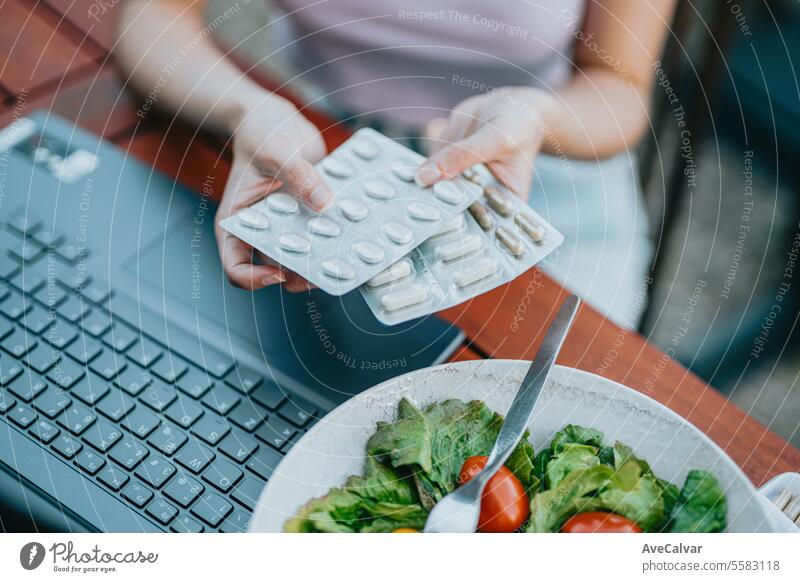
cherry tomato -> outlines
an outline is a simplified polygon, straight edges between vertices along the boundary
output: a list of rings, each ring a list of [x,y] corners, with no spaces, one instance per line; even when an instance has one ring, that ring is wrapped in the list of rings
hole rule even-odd
[[[418,530],[411,528],[406,527],[402,527],[394,530],[392,533],[418,533]]]
[[[510,533],[519,528],[530,515],[530,506],[528,497],[521,483],[511,471],[504,466],[488,481],[482,495],[478,531],[486,533]],[[472,456],[465,461],[459,474],[459,484],[463,485],[474,477],[486,464],[488,457],[484,456]]]
[[[588,512],[572,516],[563,526],[561,531],[565,533],[642,533],[642,529],[634,522],[618,514],[603,512]]]

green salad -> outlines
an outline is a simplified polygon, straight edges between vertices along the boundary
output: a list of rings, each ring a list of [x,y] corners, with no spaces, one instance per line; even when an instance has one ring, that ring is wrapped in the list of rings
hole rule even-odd
[[[606,443],[601,431],[569,424],[555,434],[548,447],[535,453],[526,435],[501,470],[489,482],[482,498],[480,531],[565,532],[603,531],[686,532],[720,532],[726,528],[726,498],[713,474],[702,470],[691,470],[681,488],[655,475],[646,461],[637,458],[625,443]],[[342,487],[331,489],[326,496],[310,500],[283,528],[288,532],[384,532],[421,530],[433,505],[478,471],[496,440],[503,418],[480,401],[446,400],[421,409],[405,398],[399,404],[396,421],[379,424],[367,444],[367,462],[362,476],[351,476]]]

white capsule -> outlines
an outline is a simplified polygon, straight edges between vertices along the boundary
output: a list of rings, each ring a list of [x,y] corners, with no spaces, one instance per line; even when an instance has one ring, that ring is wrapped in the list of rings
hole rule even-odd
[[[288,215],[295,214],[299,211],[299,205],[298,200],[288,194],[282,193],[273,193],[266,198],[266,202],[269,209],[275,212]]]
[[[341,233],[341,229],[338,224],[331,220],[323,217],[314,217],[309,220],[307,224],[307,229],[311,232],[318,235],[328,237],[337,237]]]
[[[268,228],[270,223],[269,218],[260,212],[252,208],[247,208],[238,213],[237,218],[240,224],[248,228],[255,230],[264,230]]]
[[[331,157],[327,157],[322,163],[323,170],[328,174],[334,177],[343,179],[348,178],[353,174],[353,168],[348,162]]]
[[[436,248],[436,254],[439,259],[448,262],[465,256],[482,248],[482,239],[477,235],[470,235],[440,246]]]
[[[542,243],[547,239],[547,234],[543,226],[538,223],[533,217],[525,213],[520,213],[515,216],[515,222],[531,239],[534,243]]]
[[[495,231],[495,236],[508,250],[513,256],[518,258],[524,254],[525,250],[524,244],[520,238],[510,230],[503,226],[499,226]]]
[[[408,160],[395,160],[391,166],[394,173],[398,178],[406,182],[413,182],[416,174],[418,164]]]
[[[407,278],[411,273],[411,262],[407,259],[403,259],[380,272],[367,281],[367,285],[373,288],[382,286]]]
[[[322,266],[323,272],[333,278],[341,280],[352,280],[355,276],[355,269],[347,263],[342,261],[333,261],[329,260],[322,262]]]
[[[384,250],[379,246],[371,243],[360,241],[353,244],[352,248],[354,253],[362,260],[367,263],[372,264],[381,262],[385,257]]]
[[[428,296],[428,288],[417,283],[406,288],[388,293],[382,296],[380,300],[381,306],[388,312],[394,311],[415,305],[427,300]]]
[[[437,237],[446,235],[463,229],[465,225],[465,221],[463,213],[462,214],[458,214],[455,218],[444,225],[441,230],[436,233]]]
[[[291,252],[301,254],[306,254],[310,252],[311,248],[311,242],[304,237],[294,233],[283,233],[278,240],[278,244],[281,249]]]
[[[399,245],[404,245],[413,241],[413,233],[411,229],[399,223],[393,222],[382,224],[381,230],[391,241]]]
[[[490,207],[502,216],[507,217],[514,211],[514,204],[509,194],[507,194],[494,187],[489,186],[489,187],[484,188],[484,195],[486,200]]]
[[[379,154],[379,148],[373,141],[366,138],[360,138],[353,140],[352,145],[353,151],[361,158],[365,160],[372,160]]]
[[[409,205],[408,208],[409,215],[413,218],[418,220],[430,222],[438,220],[440,218],[440,214],[439,210],[432,206],[421,202],[416,202]]]
[[[383,180],[369,180],[364,185],[364,190],[367,195],[373,198],[381,200],[387,200],[396,196],[397,192],[394,186]]]
[[[497,263],[494,259],[484,258],[454,274],[453,279],[457,287],[462,288],[495,274],[497,270]]]
[[[452,181],[440,181],[433,185],[433,191],[438,199],[450,205],[457,205],[462,203],[465,197],[464,194],[458,185]]]
[[[368,214],[368,208],[363,204],[350,198],[345,198],[337,203],[337,205],[344,216],[349,220],[354,222],[363,220]]]

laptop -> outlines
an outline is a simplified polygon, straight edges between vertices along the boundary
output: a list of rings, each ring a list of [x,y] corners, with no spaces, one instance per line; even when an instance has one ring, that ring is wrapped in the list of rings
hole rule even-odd
[[[206,195],[192,192],[103,141],[48,113],[38,112],[0,130],[0,476],[0,514],[32,515],[36,529],[63,531],[182,532],[245,531],[258,495],[286,452],[321,416],[349,397],[394,376],[445,361],[464,339],[460,330],[434,317],[388,328],[376,321],[357,292],[336,298],[317,291],[291,294],[276,286],[253,293],[231,287],[220,266],[213,227],[214,207]]]

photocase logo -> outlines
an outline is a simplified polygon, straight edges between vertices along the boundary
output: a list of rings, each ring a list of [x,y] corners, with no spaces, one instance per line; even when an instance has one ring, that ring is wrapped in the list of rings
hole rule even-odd
[[[23,546],[20,552],[20,562],[23,568],[27,570],[33,570],[40,566],[45,557],[45,549],[43,545],[37,542],[29,542]]]

